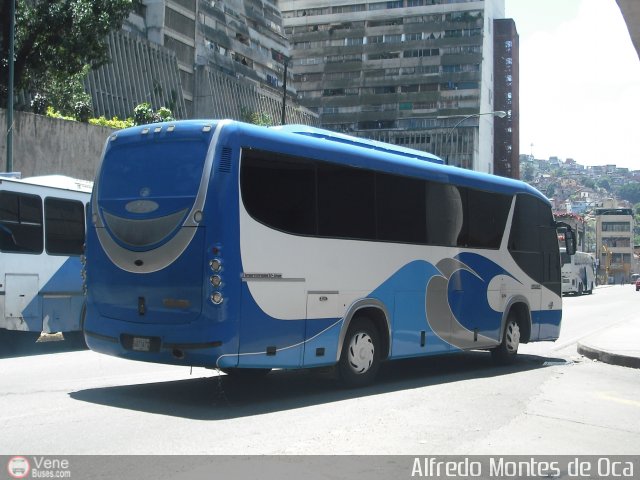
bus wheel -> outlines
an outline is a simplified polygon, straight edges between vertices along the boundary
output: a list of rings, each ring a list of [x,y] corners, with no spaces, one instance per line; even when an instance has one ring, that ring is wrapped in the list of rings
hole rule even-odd
[[[583,286],[581,282],[578,287],[578,290],[577,295],[579,296],[583,295]]]
[[[593,289],[594,287],[592,282],[590,285],[590,289],[586,291],[586,294],[591,295],[593,293]]]
[[[492,358],[495,363],[502,365],[511,364],[515,359],[520,341],[520,328],[515,314],[510,312],[508,316],[501,344],[491,350]]]
[[[368,384],[372,382],[377,374],[380,364],[380,356],[381,348],[378,331],[368,319],[364,318],[360,318],[355,320],[350,326],[345,337],[338,367],[340,377],[344,385],[348,387],[360,387]]]

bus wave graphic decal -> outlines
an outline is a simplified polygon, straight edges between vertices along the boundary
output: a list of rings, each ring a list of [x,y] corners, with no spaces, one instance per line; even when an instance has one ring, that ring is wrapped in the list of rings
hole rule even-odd
[[[492,279],[498,275],[512,276],[495,263],[477,254],[463,253],[454,258],[440,260],[436,266],[440,274],[432,277],[427,284],[426,301],[427,322],[436,335],[448,343],[460,349],[470,349],[478,346],[495,344],[499,339],[502,316],[502,312],[493,310],[488,302],[488,288]]]

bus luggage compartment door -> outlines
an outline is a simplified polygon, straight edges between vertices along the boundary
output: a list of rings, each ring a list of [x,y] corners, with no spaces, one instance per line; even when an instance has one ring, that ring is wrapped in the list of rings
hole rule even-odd
[[[39,278],[37,274],[6,274],[5,279],[5,318],[10,329],[37,331],[41,331],[42,324],[41,303],[38,295],[39,287]]]

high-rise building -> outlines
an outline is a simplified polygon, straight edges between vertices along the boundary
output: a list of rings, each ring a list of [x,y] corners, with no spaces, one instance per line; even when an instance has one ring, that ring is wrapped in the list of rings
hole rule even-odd
[[[99,95],[116,98],[131,109],[138,103],[155,99],[168,99],[182,108],[177,109],[180,118],[209,117],[244,119],[252,114],[266,114],[275,123],[279,123],[282,109],[286,109],[288,122],[317,124],[317,117],[295,103],[295,88],[291,80],[286,84],[287,100],[283,105],[284,80],[290,44],[284,35],[281,16],[274,0],[142,0],[135,12],[130,15],[123,27],[124,33],[115,34],[116,40],[110,42],[110,54],[117,60],[105,68],[113,70],[112,76],[94,74],[107,81],[100,82]],[[141,45],[170,52],[166,68],[156,68],[140,54]],[[139,90],[131,87],[139,83],[145,86]],[[137,72],[129,80],[131,70]],[[123,83],[116,80],[122,78],[128,79]],[[138,38],[135,43],[129,38]]]
[[[494,173],[501,176],[518,179],[520,178],[519,164],[519,38],[515,23],[512,19],[495,19],[494,24],[494,82],[495,86],[494,103],[495,110],[507,112],[505,117],[495,119],[494,130]]]
[[[483,172],[494,173],[494,114],[496,110],[494,56],[494,20],[504,18],[504,0],[467,1],[463,0],[397,0],[389,1],[355,0],[280,0],[280,4],[286,33],[291,43],[295,85],[302,104],[318,114],[323,127],[338,131],[432,152],[442,157],[448,163]],[[517,144],[511,146],[517,159]],[[513,128],[513,124],[505,124],[502,128]],[[515,175],[513,167],[508,174]]]

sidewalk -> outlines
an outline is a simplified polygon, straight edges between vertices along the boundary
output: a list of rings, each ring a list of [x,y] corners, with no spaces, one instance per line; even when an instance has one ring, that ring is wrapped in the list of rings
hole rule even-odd
[[[588,357],[605,363],[634,368],[640,368],[640,317],[614,326],[602,331],[589,336],[578,343],[577,349],[578,353]]]

